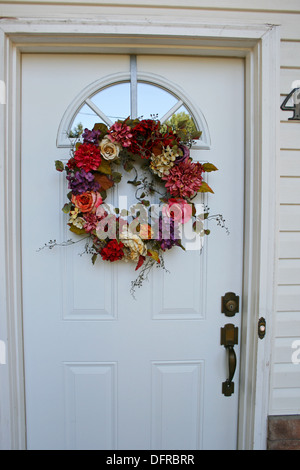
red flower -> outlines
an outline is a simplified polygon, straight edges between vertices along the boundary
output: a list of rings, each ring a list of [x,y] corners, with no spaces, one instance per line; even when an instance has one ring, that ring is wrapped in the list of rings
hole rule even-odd
[[[87,172],[92,171],[90,170],[95,170],[99,167],[101,162],[100,149],[94,145],[89,143],[85,143],[80,145],[74,154],[74,157],[77,167],[82,168]]]
[[[163,137],[163,146],[165,147],[169,145],[173,145],[176,143],[178,146],[180,142],[180,138],[174,134],[172,129],[169,127],[168,127],[166,132]]]
[[[68,169],[71,170],[75,169],[76,167],[76,162],[74,158],[70,158],[66,165],[67,165]]]
[[[172,145],[174,143],[179,143],[179,138],[173,133],[172,129],[168,127],[166,132],[163,135],[160,131],[160,127],[161,125],[159,121],[149,119],[140,121],[132,130],[132,135],[133,135],[130,148],[128,149],[133,153],[139,155],[143,158],[150,158],[153,153],[157,155],[160,154],[163,147],[164,146]]]
[[[149,120],[141,120],[132,130],[132,135],[133,135],[130,148],[129,149],[132,153],[137,154],[141,156],[141,158],[150,158],[152,153],[153,146],[158,144],[162,140],[162,136],[159,130],[160,125],[159,121]]]
[[[124,253],[122,249],[124,246],[122,242],[118,242],[118,241],[114,239],[110,241],[109,241],[106,246],[102,249],[100,253],[103,260],[108,260],[112,262],[115,261],[122,259],[124,255]]]
[[[199,189],[202,183],[202,177],[203,169],[202,165],[198,162],[192,162],[189,160],[183,161],[178,164],[173,166],[170,171],[168,175],[163,177],[163,180],[167,181],[165,185],[166,188],[172,196],[182,198],[190,198],[194,196]]]
[[[126,121],[123,123],[117,122],[110,127],[108,137],[112,142],[116,142],[120,144],[124,147],[129,147],[131,143],[132,133],[131,134],[131,129],[130,127],[126,125]]]

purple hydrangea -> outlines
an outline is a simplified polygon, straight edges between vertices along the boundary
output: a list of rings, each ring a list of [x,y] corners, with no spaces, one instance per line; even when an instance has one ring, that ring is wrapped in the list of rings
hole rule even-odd
[[[101,133],[101,131],[97,129],[95,130],[90,130],[86,128],[85,128],[83,133],[82,135],[84,144],[85,143],[97,144],[99,140]]]
[[[82,170],[70,173],[67,177],[68,182],[69,180],[69,184],[68,186],[72,191],[74,195],[78,195],[88,191],[98,191],[100,187],[100,184],[94,180],[94,175],[90,172],[86,172],[83,170]]]
[[[180,236],[178,224],[175,223],[173,219],[165,218],[159,218],[159,234],[158,239],[160,242],[161,247],[163,251],[170,249],[174,246],[180,244]]]

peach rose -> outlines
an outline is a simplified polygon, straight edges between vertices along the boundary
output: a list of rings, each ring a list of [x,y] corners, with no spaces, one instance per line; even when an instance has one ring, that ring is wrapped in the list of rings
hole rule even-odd
[[[88,191],[79,195],[73,195],[72,198],[72,202],[79,210],[79,211],[84,213],[86,212],[90,212],[97,208],[103,202],[99,192]]]

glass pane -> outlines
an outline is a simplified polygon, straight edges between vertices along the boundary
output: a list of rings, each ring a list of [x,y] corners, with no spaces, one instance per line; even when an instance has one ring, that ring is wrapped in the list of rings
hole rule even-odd
[[[137,91],[138,115],[139,119],[146,119],[157,118],[160,120],[180,101],[179,98],[161,87],[151,84],[142,82],[138,82]],[[90,99],[102,113],[108,117],[113,123],[119,119],[123,120],[130,116],[130,82],[123,82],[108,87],[98,92],[93,96]],[[86,104],[84,104],[74,119],[71,129],[75,130],[79,124],[84,128],[92,129],[95,123],[105,122]],[[171,117],[167,119],[166,123],[176,128],[177,123],[187,117],[189,118],[188,127],[191,132],[197,129],[192,116],[187,107],[183,105],[175,111]]]
[[[149,119],[153,116],[158,115],[158,119],[160,119],[178,102],[178,98],[172,94],[161,88],[157,86],[146,83],[139,82],[137,87],[138,117],[145,119]]]
[[[193,132],[197,130],[194,120],[192,116],[186,107],[182,105],[165,123],[177,129],[176,128],[177,123],[187,118],[189,118],[187,122],[186,127],[188,131]]]
[[[72,130],[76,129],[80,123],[82,126],[84,130],[86,128],[91,129],[95,126],[93,125],[97,123],[103,122],[101,119],[88,105],[84,104],[81,108],[77,115],[76,115],[71,127]]]
[[[110,86],[102,90],[98,93],[91,97],[91,101],[113,122],[117,121],[119,119],[123,120],[130,116],[130,82],[125,82]]]

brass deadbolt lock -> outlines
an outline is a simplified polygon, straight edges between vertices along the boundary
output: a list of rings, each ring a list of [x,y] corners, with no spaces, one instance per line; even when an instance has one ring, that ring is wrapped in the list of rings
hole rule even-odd
[[[235,315],[235,314],[239,312],[239,295],[238,297],[235,293],[229,292],[222,297],[222,299],[221,312],[225,314],[225,316],[231,317]]]

